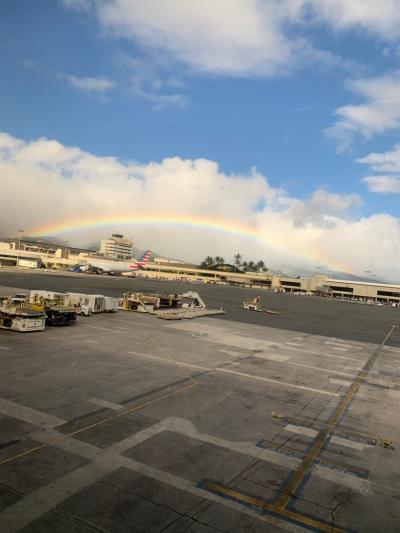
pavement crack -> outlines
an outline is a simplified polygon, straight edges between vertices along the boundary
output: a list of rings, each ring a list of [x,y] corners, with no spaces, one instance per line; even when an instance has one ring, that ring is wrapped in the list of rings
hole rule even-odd
[[[343,505],[349,503],[352,498],[353,494],[351,489],[349,489],[343,496],[338,498],[338,501],[334,507],[332,507],[330,511],[331,515],[331,519],[332,532],[334,532],[336,525],[335,526],[336,514],[337,510]]]

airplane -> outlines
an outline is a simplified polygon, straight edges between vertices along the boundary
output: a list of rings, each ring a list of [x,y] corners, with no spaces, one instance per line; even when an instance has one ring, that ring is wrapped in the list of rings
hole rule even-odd
[[[152,252],[148,250],[132,264],[127,264],[127,262],[112,262],[103,260],[91,259],[89,264],[77,264],[73,269],[74,272],[83,272],[106,273],[110,275],[118,273],[137,271],[146,267]]]

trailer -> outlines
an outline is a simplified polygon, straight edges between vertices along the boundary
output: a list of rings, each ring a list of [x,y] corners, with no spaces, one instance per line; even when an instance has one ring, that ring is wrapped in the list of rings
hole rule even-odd
[[[0,328],[14,331],[23,332],[43,331],[45,329],[46,319],[46,314],[42,311],[32,309],[28,307],[27,307],[5,303],[0,307]]]
[[[45,310],[47,316],[46,321],[46,325],[53,326],[65,326],[72,325],[76,323],[76,310],[73,308],[64,308],[56,306],[51,306]]]
[[[119,305],[119,299],[117,298],[105,296],[104,299],[104,311],[107,312],[113,313],[117,311],[118,311]]]
[[[121,309],[129,311],[134,311],[148,313],[167,320],[180,320],[186,318],[193,318],[221,314],[225,314],[224,309],[208,310],[205,303],[197,292],[189,291],[182,294],[165,294],[125,293],[122,300]]]
[[[65,304],[67,298],[67,294],[65,293],[51,291],[41,290],[36,290],[34,289],[30,291],[29,300],[30,303],[33,304],[37,303],[43,300],[50,301],[54,302],[61,305]]]
[[[258,296],[253,299],[249,300],[243,302],[243,309],[246,310],[260,312],[276,315],[280,315],[280,312],[272,310],[273,309],[264,308],[261,303],[261,296]]]
[[[124,294],[122,299],[121,308],[126,311],[149,312],[160,308],[160,297],[157,295],[150,295],[142,293],[129,292]]]
[[[105,311],[105,297],[102,295],[97,295],[78,293],[66,293],[67,299],[66,301],[67,305],[72,306],[77,308],[77,313],[87,315],[93,313],[100,313]]]

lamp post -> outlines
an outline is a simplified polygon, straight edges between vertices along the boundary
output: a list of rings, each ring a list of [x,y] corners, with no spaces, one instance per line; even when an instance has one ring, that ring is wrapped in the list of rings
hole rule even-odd
[[[17,230],[18,234],[18,245],[17,258],[17,262],[16,266],[19,266],[20,260],[20,252],[21,238],[21,234],[25,232],[24,231],[23,229],[19,229]]]

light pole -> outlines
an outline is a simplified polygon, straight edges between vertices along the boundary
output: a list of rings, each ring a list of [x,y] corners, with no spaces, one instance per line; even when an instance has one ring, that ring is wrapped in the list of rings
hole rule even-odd
[[[24,231],[23,229],[19,229],[17,230],[18,234],[18,247],[17,258],[17,262],[16,266],[19,266],[20,260],[20,250],[21,238],[21,234],[25,232]]]

